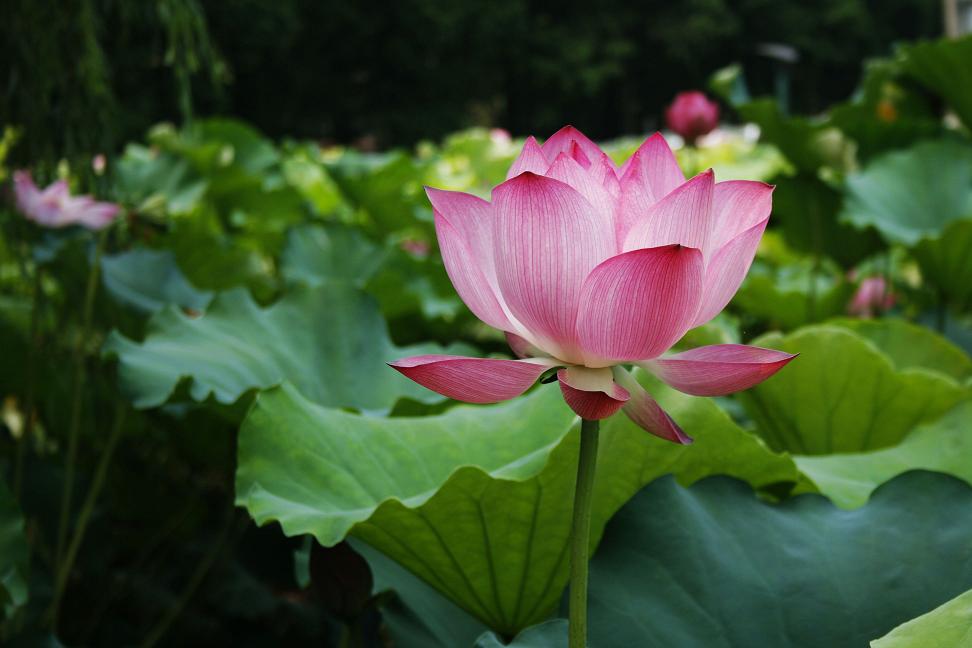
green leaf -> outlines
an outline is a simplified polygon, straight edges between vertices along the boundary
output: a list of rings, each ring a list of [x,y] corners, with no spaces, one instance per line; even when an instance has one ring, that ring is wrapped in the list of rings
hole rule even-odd
[[[28,595],[27,571],[28,559],[28,548],[25,532],[25,522],[12,495],[4,482],[0,479],[0,619],[9,616],[27,601]]]
[[[898,445],[873,452],[810,456],[794,456],[797,465],[820,491],[841,507],[852,508],[863,506],[877,487],[898,475],[913,469],[931,470],[949,474],[972,485],[972,437],[969,433],[972,428],[972,400],[958,405],[936,422],[918,427]]]
[[[382,265],[387,253],[375,243],[366,238],[360,231],[350,227],[338,225],[321,226],[312,225],[290,230],[281,261],[281,273],[290,282],[299,282],[315,285],[328,281],[337,281],[363,287]]]
[[[768,322],[771,327],[788,330],[846,313],[847,304],[853,296],[854,288],[832,264],[827,263],[816,265],[809,259],[802,259],[796,262],[781,265],[777,267],[758,261],[754,263],[743,284],[733,299],[732,306],[745,314]]]
[[[323,545],[332,545],[351,533],[396,560],[497,632],[507,636],[544,619],[556,605],[567,579],[567,548],[578,438],[575,419],[555,387],[541,387],[531,394],[504,404],[480,407],[458,406],[436,417],[380,419],[351,414],[312,403],[292,387],[286,386],[259,394],[240,432],[236,497],[260,525],[277,520],[287,535],[313,534]],[[678,446],[652,437],[620,415],[604,422],[594,499],[592,544],[609,517],[646,482],[671,471],[686,483],[716,472],[741,476],[761,488],[796,482],[799,476],[789,458],[770,453],[762,443],[736,426],[712,401],[691,398],[660,387],[654,390],[663,404],[697,441],[692,447]]]
[[[477,640],[474,648],[566,648],[568,644],[568,622],[564,619],[555,619],[526,629],[519,634],[508,644],[501,642],[494,633],[486,633]]]
[[[841,204],[841,195],[813,174],[805,173],[790,177],[781,177],[776,180],[776,188],[773,195],[773,220],[781,226],[788,244],[795,250],[820,257],[828,256],[845,268],[852,267],[863,259],[884,247],[880,238],[873,229],[863,231],[838,220]]]
[[[602,648],[653,647],[695,648],[771,646],[775,648],[858,648],[902,622],[953,597],[972,586],[972,559],[968,539],[972,531],[972,488],[946,475],[913,471],[882,486],[864,509],[841,511],[820,495],[801,495],[774,506],[758,499],[747,485],[725,477],[712,477],[685,490],[670,479],[660,479],[640,492],[611,522],[590,567],[590,628],[591,644]]]
[[[171,251],[160,251],[143,248],[138,248],[102,258],[102,281],[107,291],[118,301],[144,313],[153,313],[170,304],[198,311],[204,310],[212,298],[212,292],[198,290],[183,276]]]
[[[888,242],[913,246],[923,238],[936,238],[941,236],[946,226],[953,221],[972,217],[972,146],[966,143],[944,139],[922,142],[906,150],[893,152],[877,157],[860,172],[848,176],[846,183],[846,198],[841,218],[859,227],[874,226]]]
[[[300,390],[319,403],[376,412],[388,411],[398,399],[407,397],[426,403],[440,402],[443,398],[421,387],[386,366],[386,362],[410,355],[444,352],[437,344],[400,348],[392,343],[374,300],[354,287],[333,283],[310,288],[298,288],[273,305],[262,310],[245,290],[237,289],[218,295],[205,315],[196,319],[170,306],[152,317],[145,342],[137,344],[114,331],[105,344],[104,353],[119,358],[119,377],[124,391],[139,409],[163,405],[183,379],[190,380],[190,396],[199,402],[212,395],[218,403],[233,403],[250,390],[268,388],[285,380],[293,382]]]
[[[828,325],[846,328],[869,340],[891,359],[897,369],[922,368],[941,372],[961,382],[972,376],[972,359],[961,349],[939,334],[926,327],[911,323],[904,319],[887,317],[879,319],[837,319],[829,321]]]
[[[962,120],[967,127],[972,129],[972,66],[968,65],[972,57],[972,34],[958,39],[943,39],[906,46],[900,48],[900,59],[905,70],[916,80],[944,98],[948,104]]]
[[[926,238],[919,242],[911,252],[918,262],[924,280],[940,291],[946,302],[959,311],[966,311],[972,304],[972,256],[969,252],[972,248],[972,218],[950,223],[939,238]]]
[[[871,648],[959,648],[972,645],[972,589],[943,604],[931,611],[901,625],[880,639],[871,642]]]
[[[753,345],[774,348],[801,355],[777,375],[738,396],[757,424],[758,432],[773,448],[806,455],[872,450],[897,444],[918,424],[934,420],[968,395],[968,391],[942,373],[921,368],[896,369],[890,360],[867,340],[843,328],[813,325],[786,336],[775,333],[754,340]]]

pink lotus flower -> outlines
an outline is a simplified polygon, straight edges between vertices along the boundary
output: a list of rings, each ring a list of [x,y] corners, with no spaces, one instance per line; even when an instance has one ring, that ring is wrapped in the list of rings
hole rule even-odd
[[[42,190],[38,189],[27,171],[17,171],[14,175],[14,188],[17,207],[27,218],[42,226],[50,228],[60,228],[72,225],[79,225],[92,230],[102,229],[115,219],[121,207],[115,204],[95,201],[91,196],[71,196],[66,180],[59,180]]]
[[[682,392],[704,396],[728,394],[755,385],[781,369],[794,356],[778,351],[732,344],[702,347],[668,357],[661,356],[691,328],[704,324],[720,312],[735,293],[748,270],[770,214],[772,187],[759,182],[737,181],[715,183],[711,170],[686,181],[665,139],[659,133],[649,138],[620,169],[590,140],[570,126],[553,135],[541,148],[531,136],[509,171],[507,181],[493,189],[491,203],[466,193],[427,188],[445,267],[459,295],[478,318],[504,332],[517,360],[434,355],[411,357],[390,364],[414,381],[451,398],[472,403],[492,403],[512,398],[526,391],[545,372],[555,367],[565,402],[583,419],[602,419],[622,408],[631,419],[657,436],[683,444],[691,441],[622,365],[639,364]]]
[[[691,144],[698,138],[712,131],[718,126],[719,118],[719,105],[708,99],[703,93],[696,91],[678,93],[666,112],[666,120],[669,128]]]
[[[848,306],[848,313],[859,318],[870,318],[890,309],[895,304],[895,297],[884,278],[880,276],[872,276],[862,280],[856,292]]]

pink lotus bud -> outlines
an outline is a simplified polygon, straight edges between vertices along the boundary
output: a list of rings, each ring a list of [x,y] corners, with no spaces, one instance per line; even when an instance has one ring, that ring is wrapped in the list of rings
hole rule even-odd
[[[503,145],[511,143],[512,139],[510,133],[506,129],[500,128],[494,128],[490,130],[490,138],[494,143]]]
[[[719,105],[711,101],[702,93],[698,91],[680,92],[666,111],[666,120],[669,128],[682,137],[690,144],[694,144],[697,138],[710,132],[718,126],[719,120]]]
[[[880,314],[892,308],[896,299],[884,277],[880,276],[871,276],[862,280],[855,294],[849,303],[847,309],[849,314],[861,318],[870,318]]]
[[[401,249],[410,254],[417,257],[424,257],[428,255],[430,251],[430,246],[428,242],[420,239],[412,238],[406,238],[399,243]]]
[[[409,378],[448,397],[472,403],[491,403],[513,398],[531,387],[544,374],[554,368],[566,403],[583,419],[603,419],[620,409],[645,430],[678,444],[691,440],[622,365],[638,364],[680,391],[701,396],[722,395],[749,388],[777,372],[795,356],[778,351],[740,345],[713,345],[670,356],[662,356],[690,329],[710,321],[728,304],[748,271],[770,215],[773,187],[760,182],[732,181],[717,183],[711,170],[686,180],[663,136],[653,134],[620,169],[593,141],[568,125],[541,145],[529,137],[504,182],[493,189],[490,202],[466,193],[427,188],[444,266],[460,297],[478,319],[504,332],[517,360],[439,355],[414,356],[390,364]]]
[[[92,168],[95,173],[99,176],[103,174],[106,168],[106,157],[102,154],[98,154],[93,157],[92,162]]]

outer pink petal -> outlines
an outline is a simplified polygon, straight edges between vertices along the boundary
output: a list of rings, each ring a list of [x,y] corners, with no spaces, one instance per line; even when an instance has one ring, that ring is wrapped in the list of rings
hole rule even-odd
[[[677,245],[635,250],[608,259],[592,271],[585,282],[577,324],[578,335],[588,366],[607,366],[620,362],[653,358],[665,352],[688,330],[698,309],[702,293],[702,256],[698,250]]]
[[[713,228],[712,213],[712,202],[714,186],[714,174],[709,170],[691,179],[651,206],[634,220],[624,242],[623,251],[672,244],[679,244],[701,250],[706,259],[709,255],[711,233]],[[628,207],[622,201],[622,212]],[[630,220],[632,216],[628,215],[623,217]]]
[[[514,316],[531,335],[531,339],[550,354],[569,362],[581,363],[576,346],[575,322],[584,280],[596,265],[612,254],[615,243],[613,233],[582,195],[563,182],[530,173],[524,173],[495,188],[493,194],[494,236],[494,259],[501,296]]]
[[[769,218],[772,207],[772,194],[775,186],[760,182],[738,180],[717,183],[714,188],[713,201],[713,233],[712,248],[717,249],[736,236]]]
[[[510,360],[442,355],[422,355],[403,359],[389,364],[405,376],[431,390],[456,400],[473,403],[495,403],[520,395],[536,382],[542,373],[552,366],[549,362],[530,360]]]
[[[502,330],[506,330],[512,327],[484,271],[482,262],[451,223],[436,210],[435,215],[435,224],[440,250],[447,273],[458,294],[476,317],[489,325]]]
[[[614,216],[618,202],[610,193],[599,179],[584,168],[573,158],[562,152],[544,175],[568,184],[586,198],[603,222],[606,229],[614,230]]]
[[[116,204],[103,202],[93,202],[81,208],[71,216],[71,220],[89,229],[96,230],[102,229],[110,224],[116,217],[119,214],[120,206]]]
[[[548,161],[553,162],[561,152],[571,154],[572,141],[576,143],[588,161],[598,160],[603,152],[598,146],[575,127],[569,125],[562,128],[546,140],[542,146],[542,150]]]
[[[705,271],[704,286],[700,307],[692,327],[699,326],[709,321],[723,310],[738,290],[752,263],[761,238],[767,224],[767,219],[744,231],[719,249],[708,263]]]
[[[542,151],[534,136],[529,136],[525,142],[522,150],[508,171],[506,178],[508,180],[524,172],[532,172],[540,175],[544,174],[550,163]]]
[[[631,157],[622,166],[618,174],[620,180],[621,202],[618,235],[619,242],[623,242],[629,229],[645,215],[650,207],[684,183],[685,178],[668,144],[660,133],[656,133],[647,139]]]
[[[661,438],[678,444],[687,445],[692,443],[693,439],[686,434],[678,425],[658,404],[644,388],[624,369],[620,367],[614,367],[613,371],[616,382],[627,390],[630,396],[629,400],[624,404],[622,408],[626,415],[635,423],[650,433]]]
[[[606,389],[589,389],[587,385],[574,379],[571,370],[578,369],[583,372],[584,368],[573,368],[567,369],[560,369],[557,375],[564,398],[569,407],[583,419],[592,420],[598,420],[606,418],[617,412],[629,398],[628,391],[615,383],[609,378],[609,384]]]
[[[650,361],[643,365],[668,384],[681,391],[696,396],[720,396],[747,389],[769,378],[797,356],[777,350],[734,344],[726,344],[700,347],[669,357]]]

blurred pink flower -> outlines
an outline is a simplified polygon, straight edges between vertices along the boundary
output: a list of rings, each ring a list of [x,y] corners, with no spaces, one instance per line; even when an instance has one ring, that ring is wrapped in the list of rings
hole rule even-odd
[[[14,175],[14,188],[17,207],[27,218],[42,226],[50,228],[60,228],[72,225],[79,225],[92,230],[102,229],[113,221],[120,211],[120,207],[116,204],[96,201],[90,196],[71,196],[66,180],[58,180],[42,190],[38,189],[27,171],[16,171]]]
[[[401,249],[410,254],[417,257],[423,257],[427,256],[431,248],[428,242],[417,238],[406,238],[401,241],[400,244]]]
[[[696,139],[712,131],[719,125],[719,105],[710,100],[702,93],[698,91],[680,92],[666,111],[666,120],[669,128],[682,137],[690,144],[694,144]]]
[[[572,127],[565,127],[540,146],[531,136],[508,172],[507,181],[493,189],[491,203],[466,193],[426,188],[433,207],[438,241],[448,275],[460,296],[476,317],[503,331],[518,360],[434,355],[417,356],[390,363],[394,368],[422,385],[454,399],[475,403],[499,402],[523,393],[545,372],[555,367],[565,402],[584,419],[602,419],[622,408],[631,419],[654,435],[683,444],[692,441],[622,365],[631,363],[645,368],[675,388],[693,395],[714,396],[749,388],[774,374],[795,356],[774,350],[732,344],[707,346],[663,358],[663,354],[689,330],[710,320],[728,304],[747,272],[770,215],[772,187],[761,182],[737,181],[715,183],[711,169],[687,181],[662,135],[654,134],[619,169],[596,144]]]
[[[106,158],[104,154],[96,154],[92,159],[92,168],[94,172],[98,175],[102,175],[106,169],[107,163]]]
[[[500,128],[492,128],[490,131],[490,138],[494,143],[503,145],[511,143],[512,139],[510,133],[506,129]]]
[[[861,318],[870,318],[889,310],[895,304],[895,297],[883,276],[871,276],[862,280],[855,294],[849,303],[847,309],[849,314]]]

